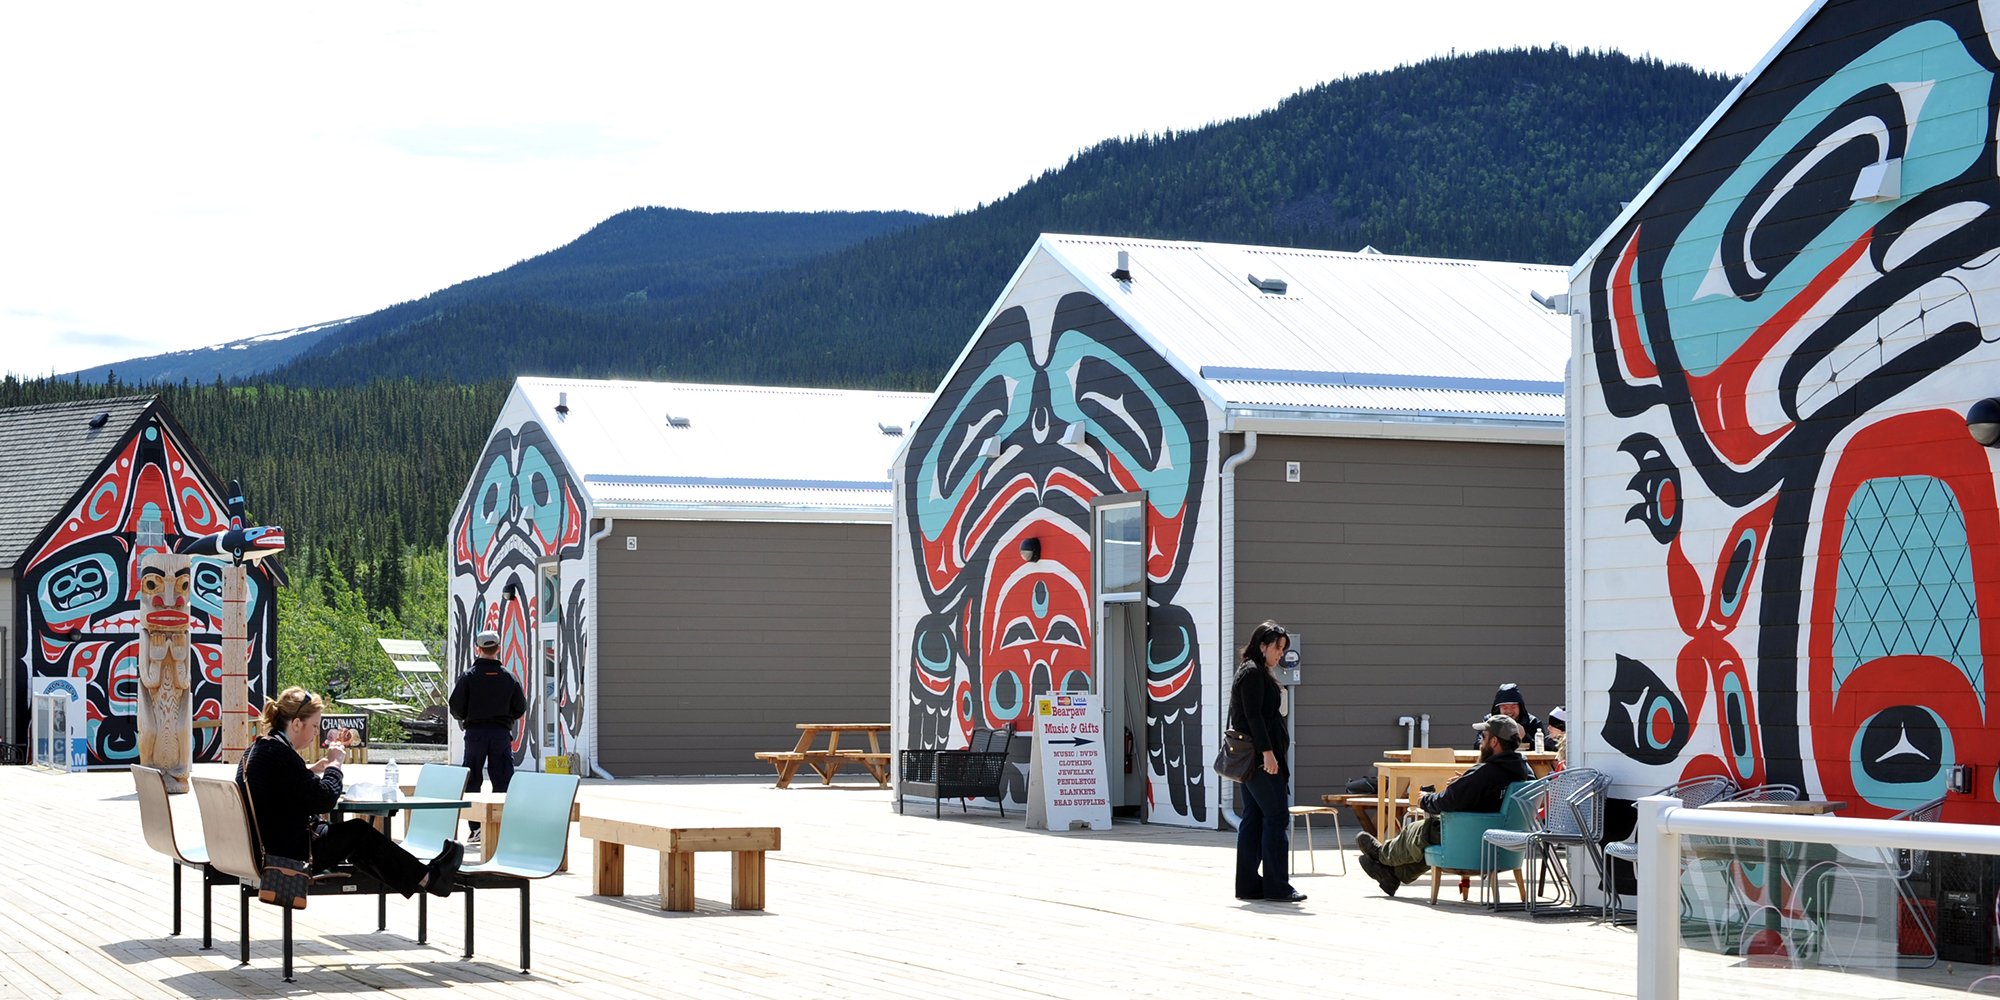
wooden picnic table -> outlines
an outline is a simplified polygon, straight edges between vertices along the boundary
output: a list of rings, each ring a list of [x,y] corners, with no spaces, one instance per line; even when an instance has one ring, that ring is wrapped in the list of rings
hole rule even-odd
[[[1544,777],[1550,773],[1562,755],[1556,751],[1536,751],[1523,749],[1519,752],[1529,765],[1537,778]],[[1468,764],[1477,764],[1479,751],[1475,749],[1455,749],[1454,753],[1457,761]],[[1383,757],[1389,761],[1408,762],[1413,754],[1410,749],[1384,751]]]
[[[791,751],[757,752],[755,758],[771,762],[777,774],[777,787],[787,789],[802,764],[820,773],[823,785],[830,785],[835,774],[850,763],[858,763],[868,770],[882,788],[888,786],[891,755],[880,747],[880,735],[890,730],[890,724],[864,723],[800,723],[795,727],[801,732],[797,742]],[[866,733],[869,745],[867,750],[840,748],[842,734]],[[825,747],[817,746],[823,733],[826,739]]]

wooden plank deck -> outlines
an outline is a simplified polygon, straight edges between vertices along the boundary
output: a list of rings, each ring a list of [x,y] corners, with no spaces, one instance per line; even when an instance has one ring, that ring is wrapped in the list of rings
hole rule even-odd
[[[897,816],[889,792],[869,786],[771,788],[770,779],[585,782],[582,811],[644,809],[679,826],[781,826],[785,849],[769,855],[766,911],[731,911],[728,865],[698,869],[695,913],[661,911],[655,866],[637,860],[624,898],[591,897],[588,867],[536,883],[533,972],[518,972],[515,899],[495,892],[479,902],[479,956],[461,962],[462,902],[433,899],[430,944],[414,943],[415,903],[391,903],[389,932],[374,933],[374,901],[319,897],[297,915],[297,983],[280,981],[276,909],[252,902],[252,965],[236,965],[236,899],[217,890],[216,949],[200,950],[198,884],[187,880],[183,935],[170,939],[168,862],[144,848],[130,776],[116,772],[69,775],[0,767],[0,913],[0,998],[249,997],[366,993],[405,998],[726,997],[1008,998],[1263,995],[1380,998],[1479,996],[1497,973],[1540,998],[1628,997],[1634,993],[1634,932],[1571,920],[1536,922],[1448,903],[1432,909],[1415,886],[1388,900],[1361,873],[1296,877],[1310,901],[1298,907],[1239,903],[1230,894],[1233,834],[1120,824],[1109,832],[1037,833],[988,813]],[[1745,969],[1727,958],[1684,952],[1683,995],[1737,1000],[1925,996],[1958,993],[1990,967],[1925,969],[1922,984],[1807,970]],[[198,829],[190,799],[175,798],[177,823],[190,835]]]

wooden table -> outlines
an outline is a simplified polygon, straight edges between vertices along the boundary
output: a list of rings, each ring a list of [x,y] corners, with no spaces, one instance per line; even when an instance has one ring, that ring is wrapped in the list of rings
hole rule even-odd
[[[860,723],[816,724],[796,724],[801,735],[792,751],[756,753],[755,758],[773,763],[777,776],[777,788],[788,788],[801,765],[809,766],[821,775],[823,785],[830,785],[835,774],[848,764],[859,763],[868,770],[882,788],[888,786],[891,754],[880,749],[880,735],[890,731],[890,724]],[[841,749],[840,744],[842,734],[866,733],[869,744],[869,750]],[[826,738],[825,747],[817,746],[823,733]]]
[[[1562,755],[1556,751],[1543,751],[1521,750],[1521,755],[1529,764],[1536,778],[1548,776]],[[1470,764],[1477,764],[1479,751],[1475,749],[1454,749],[1457,761]],[[1406,749],[1385,751],[1382,757],[1391,761],[1405,762],[1409,761],[1412,751]]]
[[[1403,798],[1407,788],[1425,785],[1441,785],[1477,764],[1476,756],[1472,761],[1456,761],[1449,763],[1415,763],[1407,761],[1382,760],[1376,762],[1377,782],[1376,837],[1385,842],[1395,833],[1396,804]]]

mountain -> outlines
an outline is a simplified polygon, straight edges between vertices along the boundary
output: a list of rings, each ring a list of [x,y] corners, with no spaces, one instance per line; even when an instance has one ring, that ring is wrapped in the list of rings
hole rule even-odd
[[[118,362],[65,377],[98,382],[113,373],[126,384],[243,379],[278,369],[307,352],[346,350],[393,333],[424,329],[446,316],[476,315],[483,308],[529,304],[572,311],[611,308],[627,303],[668,303],[726,282],[746,280],[931,218],[910,212],[706,213],[649,206],[620,212],[566,245],[490,275],[461,282],[427,296],[357,317],[233,341],[222,345]],[[442,364],[418,371],[382,369],[383,375],[455,378],[452,364]]]
[[[217,345],[136,358],[66,374],[60,377],[90,383],[102,382],[114,376],[127,384],[189,381],[206,382],[219,378],[230,381],[243,379],[278,368],[355,318],[350,318],[240,339]]]
[[[1574,259],[1725,95],[1733,80],[1648,59],[1557,48],[1491,52],[1443,58],[1328,83],[1297,94],[1264,113],[1183,133],[1115,139],[1091,147],[992,205],[875,236],[787,267],[733,275],[709,271],[707,284],[665,297],[604,275],[624,266],[610,253],[587,260],[539,259],[540,284],[517,284],[552,294],[467,296],[434,308],[389,310],[322,340],[270,378],[284,383],[322,386],[360,383],[381,375],[486,380],[526,373],[931,389],[1040,231],[1355,249],[1367,244],[1391,253],[1565,263]],[[552,293],[591,284],[589,296]],[[621,249],[644,251],[636,233]]]

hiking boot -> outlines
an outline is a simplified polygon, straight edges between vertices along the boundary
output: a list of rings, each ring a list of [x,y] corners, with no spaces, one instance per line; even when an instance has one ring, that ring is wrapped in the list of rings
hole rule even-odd
[[[1366,832],[1358,833],[1356,841],[1358,851],[1363,858],[1380,862],[1380,841],[1373,835]]]
[[[440,852],[429,864],[429,871],[425,889],[432,894],[438,896],[448,895],[455,884],[457,874],[464,858],[464,848],[459,842],[447,840]]]
[[[1385,894],[1393,897],[1402,884],[1392,869],[1375,858],[1364,856],[1358,862],[1364,872],[1374,879]]]

